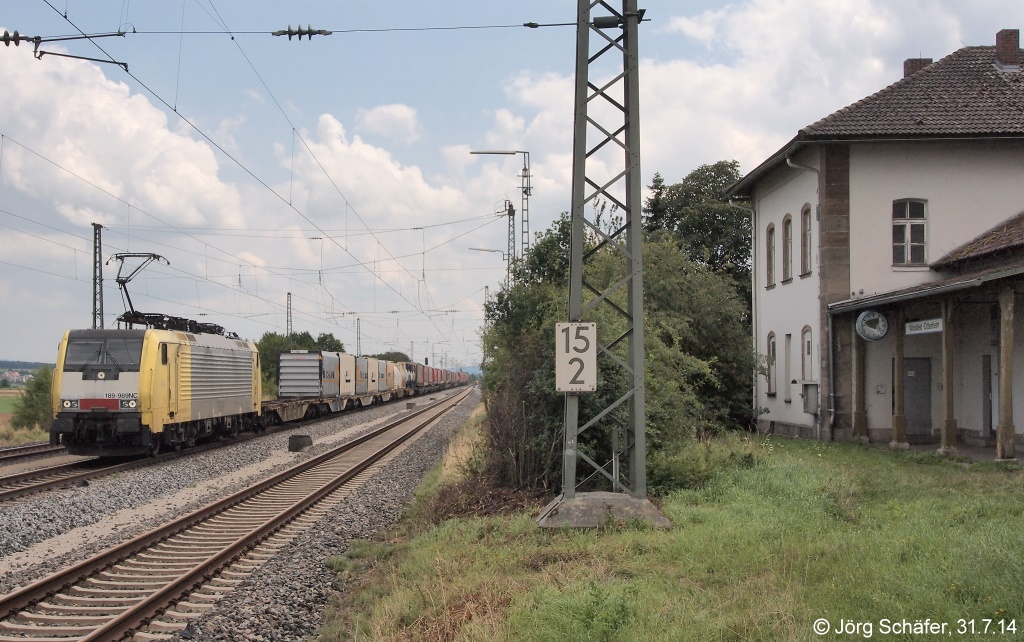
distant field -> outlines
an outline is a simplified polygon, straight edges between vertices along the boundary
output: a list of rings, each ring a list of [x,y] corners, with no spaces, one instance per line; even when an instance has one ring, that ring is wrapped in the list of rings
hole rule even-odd
[[[7,413],[14,413],[14,405],[15,401],[19,395],[17,394],[2,394],[0,397],[0,414]]]
[[[37,428],[15,430],[9,426],[13,415],[15,400],[23,394],[23,390],[13,390],[5,389],[0,391],[0,446],[11,446],[26,443],[42,442],[48,439],[48,431]]]

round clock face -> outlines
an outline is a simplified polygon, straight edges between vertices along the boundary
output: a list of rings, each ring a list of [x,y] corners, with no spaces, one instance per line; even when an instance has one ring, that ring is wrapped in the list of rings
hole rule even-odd
[[[888,328],[888,323],[886,317],[881,313],[874,310],[865,310],[857,318],[855,329],[859,336],[868,341],[875,341],[881,339],[886,335]]]

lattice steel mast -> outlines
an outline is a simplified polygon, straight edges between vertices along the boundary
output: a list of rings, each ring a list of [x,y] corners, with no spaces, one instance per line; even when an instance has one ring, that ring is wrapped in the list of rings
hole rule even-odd
[[[642,237],[637,35],[644,11],[637,11],[636,0],[622,0],[620,11],[604,1],[578,0],[578,13],[570,267],[568,312],[570,321],[583,321],[591,310],[602,304],[609,306],[625,320],[625,331],[617,336],[609,336],[610,324],[598,325],[599,362],[610,362],[624,371],[629,390],[602,409],[587,397],[587,421],[580,426],[580,394],[567,394],[565,419],[565,439],[562,500],[576,497],[578,460],[582,460],[592,471],[587,480],[599,475],[607,479],[613,491],[626,492],[634,498],[646,498],[646,467]],[[591,255],[607,247],[624,256],[624,273],[602,292],[584,280],[584,264]],[[601,425],[609,428],[611,460],[600,464],[577,449],[577,441],[580,434]],[[601,203],[613,205],[622,215],[624,222],[618,229],[606,232],[586,216],[587,206],[599,211]],[[606,54],[621,54],[621,70],[606,81],[591,80],[591,73],[598,74],[597,63],[608,63]],[[598,45],[592,50],[591,35]]]
[[[94,233],[93,274],[93,329],[104,329],[104,323],[103,296],[102,283],[102,268],[103,264],[102,257],[101,231],[103,227],[101,224],[93,223]]]

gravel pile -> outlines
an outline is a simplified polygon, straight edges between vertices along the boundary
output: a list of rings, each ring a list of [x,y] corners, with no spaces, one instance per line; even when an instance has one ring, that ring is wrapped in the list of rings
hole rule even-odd
[[[257,463],[276,453],[286,450],[289,434],[310,434],[314,439],[347,431],[354,437],[367,431],[357,427],[381,419],[393,419],[407,413],[403,400],[362,411],[345,413],[321,423],[305,426],[266,437],[153,466],[92,481],[88,486],[64,489],[4,503],[0,508],[0,562],[7,556],[79,527],[91,525],[119,510],[141,507],[185,489]],[[0,570],[0,596],[115,544],[147,531],[166,521],[166,515],[154,518],[141,520],[77,548],[71,554],[48,555],[46,560],[29,568],[16,571]],[[219,488],[176,510],[175,514],[184,514],[200,507],[219,497],[248,485],[246,480]],[[286,464],[282,464],[260,474],[261,478],[323,452],[329,446],[319,445],[298,454]],[[417,405],[422,407],[425,397]]]
[[[323,622],[323,615],[334,586],[335,573],[324,565],[325,558],[342,554],[352,540],[369,538],[395,525],[425,473],[433,467],[445,451],[452,435],[469,417],[480,396],[476,391],[454,411],[377,472],[352,496],[344,500],[330,513],[283,548],[279,554],[258,569],[237,588],[222,599],[215,611],[194,621],[174,639],[230,641],[244,640],[284,642],[308,640]]]

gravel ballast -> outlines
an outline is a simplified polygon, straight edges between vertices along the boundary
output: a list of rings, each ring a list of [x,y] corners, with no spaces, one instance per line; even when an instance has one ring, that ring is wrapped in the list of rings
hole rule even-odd
[[[325,558],[342,554],[353,540],[369,538],[394,526],[398,521],[423,477],[439,460],[447,448],[452,435],[469,417],[480,396],[475,393],[366,481],[356,493],[345,499],[330,513],[284,547],[280,553],[258,569],[235,590],[221,600],[216,611],[193,621],[188,630],[178,635],[175,639],[231,641],[245,640],[290,642],[310,639],[323,621],[323,615],[334,588],[335,572],[325,566]]]
[[[177,515],[182,515],[267,476],[407,413],[402,400],[362,411],[345,413],[320,423],[188,457],[94,481],[87,486],[58,490],[5,503],[0,509],[0,596],[47,574],[85,558],[116,543],[142,533]],[[403,473],[397,473],[385,492],[360,492],[347,503],[368,494],[383,508],[391,491],[411,494],[424,471],[432,467],[443,447],[438,452],[409,463],[410,468],[423,468],[414,482]],[[409,449],[417,451],[434,442],[447,444],[449,426],[459,426],[479,393],[475,394],[414,444]],[[315,445],[301,453],[287,453],[288,435],[298,433],[312,435]],[[353,525],[365,522],[360,508],[355,507]],[[417,408],[432,402],[418,397]],[[407,494],[399,502],[398,515],[407,498]],[[395,460],[404,460],[408,453],[401,453]],[[376,485],[379,474],[367,483]],[[331,517],[344,512],[340,507]],[[385,469],[395,468],[394,460]],[[290,579],[281,586],[291,586]]]

